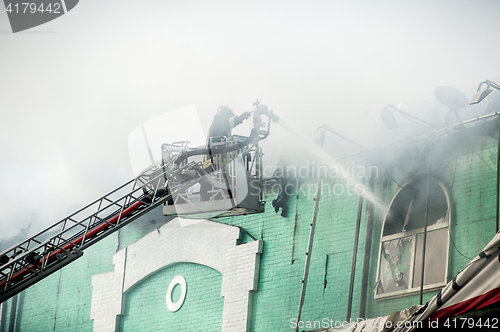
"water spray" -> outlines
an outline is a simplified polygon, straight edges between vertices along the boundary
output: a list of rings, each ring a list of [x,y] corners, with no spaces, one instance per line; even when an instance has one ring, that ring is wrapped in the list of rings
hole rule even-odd
[[[340,176],[345,179],[347,183],[363,189],[361,195],[371,202],[376,208],[382,212],[385,218],[388,212],[388,208],[363,184],[358,181],[353,177],[349,175],[349,172],[344,170],[344,167],[315,144],[313,140],[305,136],[295,129],[281,118],[280,118],[275,122],[278,124],[284,129],[297,138],[299,142],[316,156],[319,157],[321,162],[329,166],[335,167],[335,168],[340,170]]]

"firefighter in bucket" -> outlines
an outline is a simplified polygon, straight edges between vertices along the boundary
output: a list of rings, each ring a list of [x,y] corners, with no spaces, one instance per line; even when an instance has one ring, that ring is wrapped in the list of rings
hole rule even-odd
[[[235,116],[234,112],[228,107],[223,105],[219,107],[210,127],[207,136],[206,147],[208,150],[208,154],[204,156],[203,164],[203,168],[210,173],[219,169],[224,164],[229,162],[227,155],[222,156],[218,155],[212,155],[211,150],[212,146],[221,142],[227,142],[231,136],[231,129],[237,126],[247,119],[251,116],[251,112],[244,112],[239,116]],[[225,197],[217,197],[213,198],[209,192],[211,185],[203,182],[200,189],[202,201],[207,201],[213,199],[222,199]],[[221,157],[225,160],[220,160]],[[228,193],[229,197],[232,194]]]

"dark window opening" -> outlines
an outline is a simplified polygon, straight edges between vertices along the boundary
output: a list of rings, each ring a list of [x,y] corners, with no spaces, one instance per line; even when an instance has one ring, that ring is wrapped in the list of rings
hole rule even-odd
[[[427,180],[419,180],[410,183],[399,192],[391,204],[390,210],[385,222],[384,231],[384,236],[413,230],[423,228],[425,223],[427,184]],[[427,225],[429,226],[443,222],[448,211],[448,206],[445,194],[441,186],[434,181],[431,181],[429,189],[429,204]]]

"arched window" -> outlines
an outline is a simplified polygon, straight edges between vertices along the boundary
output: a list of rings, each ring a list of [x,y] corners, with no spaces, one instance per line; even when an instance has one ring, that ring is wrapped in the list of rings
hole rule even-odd
[[[375,299],[414,293],[420,291],[422,267],[422,252],[426,211],[427,185],[427,176],[422,176],[405,184],[398,190],[391,203],[382,228],[377,273],[377,280],[374,291]],[[424,290],[430,290],[444,286],[447,281],[449,253],[449,228],[451,217],[451,206],[450,195],[444,184],[436,178],[431,178],[429,189],[429,198],[424,275]]]

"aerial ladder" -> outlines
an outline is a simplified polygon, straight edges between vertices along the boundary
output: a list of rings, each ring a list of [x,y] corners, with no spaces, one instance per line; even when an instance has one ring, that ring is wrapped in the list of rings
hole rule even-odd
[[[0,254],[0,304],[84,255],[84,250],[161,205],[165,216],[181,216],[193,218],[213,218],[263,212],[264,208],[260,186],[262,178],[261,166],[262,151],[258,143],[269,135],[271,120],[275,122],[279,119],[271,110],[257,102],[253,114],[254,127],[248,137],[236,136],[222,139],[219,143],[207,148],[189,148],[188,142],[178,142],[162,145],[162,160],[150,166],[138,176],[26,240],[13,246]],[[204,169],[201,158],[208,154],[215,156],[219,163],[208,169]],[[269,120],[266,130],[261,116],[267,116]],[[201,191],[202,186],[206,192]]]

